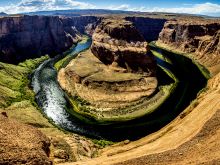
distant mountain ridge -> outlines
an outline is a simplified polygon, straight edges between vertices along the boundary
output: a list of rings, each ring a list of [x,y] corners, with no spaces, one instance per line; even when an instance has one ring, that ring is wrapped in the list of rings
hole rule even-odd
[[[6,16],[9,15],[3,12],[0,12],[0,16]]]
[[[19,14],[30,15],[34,15],[53,16],[73,16],[92,15],[109,15],[113,14],[118,15],[129,15],[154,16],[163,16],[168,17],[166,16],[177,17],[187,16],[192,17],[197,17],[209,19],[220,19],[220,17],[215,17],[204,15],[193,14],[183,13],[176,13],[158,12],[149,12],[131,11],[116,10],[102,9],[71,9],[69,10],[59,10],[45,11],[41,11],[29,12],[21,13]]]
[[[45,11],[40,11],[24,13],[21,14],[34,15],[63,15],[67,16],[69,15],[74,16],[87,15],[104,14],[130,14],[141,13],[139,12],[129,11],[115,10],[99,9],[73,9],[69,10],[61,10]]]

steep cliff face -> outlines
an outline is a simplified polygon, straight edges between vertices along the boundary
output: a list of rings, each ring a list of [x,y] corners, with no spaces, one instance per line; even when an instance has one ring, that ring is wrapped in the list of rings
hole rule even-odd
[[[123,19],[104,19],[101,24],[97,27],[93,36],[93,42],[91,48],[92,53],[97,57],[105,64],[111,64],[118,65],[121,67],[135,71],[142,71],[147,72],[151,75],[154,75],[156,66],[156,62],[155,62],[153,57],[149,53],[148,44],[143,37],[133,25],[132,23]]]
[[[217,73],[216,68],[219,68],[220,60],[219,56],[220,52],[219,44],[220,34],[220,23],[219,21],[209,20],[201,19],[203,20],[191,20],[193,21],[188,20],[182,21],[184,20],[178,21],[167,21],[164,26],[164,27],[159,36],[158,43],[157,41],[158,44],[180,52],[191,54],[194,59],[199,61],[202,64],[209,68],[213,73]]]
[[[61,18],[57,17],[37,16],[20,16],[18,17],[6,17],[0,18],[0,60],[4,62],[13,63],[17,63],[26,59],[39,57],[43,55],[48,54],[52,56],[56,54],[61,53],[66,50],[78,41],[80,34],[85,32],[87,26],[90,27],[89,32],[90,34],[92,31],[93,23],[97,21],[97,18],[93,17],[83,17]]]
[[[125,19],[133,23],[134,25],[143,36],[144,37],[146,41],[154,41],[158,39],[159,35],[159,34],[163,28],[164,24],[167,20],[165,19],[154,18],[138,17],[126,17]]]

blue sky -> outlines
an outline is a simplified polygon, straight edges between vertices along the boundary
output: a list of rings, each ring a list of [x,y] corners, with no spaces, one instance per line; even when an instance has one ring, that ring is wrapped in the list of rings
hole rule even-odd
[[[214,16],[220,16],[220,0],[193,0],[195,1],[189,0],[180,0],[182,1],[174,0],[169,0],[171,1],[165,0],[0,0],[0,12],[13,13],[27,12],[31,11],[48,10],[54,10],[77,9],[104,9],[123,10],[140,11],[153,12],[151,11],[160,12],[174,12],[181,13],[202,14]]]

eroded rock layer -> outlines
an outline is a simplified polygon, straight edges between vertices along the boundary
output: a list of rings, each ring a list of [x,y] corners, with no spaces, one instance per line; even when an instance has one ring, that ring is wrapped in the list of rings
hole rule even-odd
[[[126,106],[131,105],[140,99],[144,96],[148,96],[152,94],[157,86],[157,79],[154,77],[150,77],[145,74],[126,73],[124,68],[120,68],[114,69],[110,66],[105,65],[101,62],[89,51],[82,53],[68,65],[65,69],[61,69],[58,76],[58,80],[63,88],[69,92],[72,96],[77,95],[83,99],[96,106],[96,108],[122,108]]]
[[[159,36],[158,45],[172,49],[176,51],[179,51],[184,53],[191,54],[193,59],[197,60],[211,70],[214,74],[218,73],[217,69],[220,64],[220,57],[219,59],[220,51],[220,21],[214,20],[200,19],[198,20],[187,20],[171,21],[167,21],[164,26],[164,27]]]
[[[135,71],[142,71],[147,72],[151,75],[155,75],[155,68],[156,64],[154,60],[151,56],[147,54],[149,50],[147,43],[143,37],[133,25],[132,23],[123,19],[107,19],[102,21],[100,25],[97,27],[93,36],[93,43],[91,47],[92,53],[101,61],[105,64],[111,64],[118,65],[121,67]]]

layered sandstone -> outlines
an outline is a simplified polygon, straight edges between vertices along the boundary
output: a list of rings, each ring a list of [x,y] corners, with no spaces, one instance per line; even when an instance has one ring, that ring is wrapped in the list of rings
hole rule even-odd
[[[155,64],[154,60],[150,55],[146,55],[149,51],[148,45],[144,38],[133,25],[132,23],[123,19],[106,19],[97,27],[93,36],[93,42],[91,48],[92,53],[101,61],[105,64],[113,64],[127,69],[131,69],[133,71],[142,71],[147,72],[151,75],[155,75]]]
[[[92,33],[95,25],[99,18],[93,17],[77,17],[67,18],[63,17],[33,16],[17,16],[10,17],[0,17],[0,60],[4,62],[13,63],[18,63],[27,59],[39,57],[43,55],[48,54],[52,56],[56,55],[65,51],[78,41],[80,39],[80,35],[85,32]]]
[[[153,95],[157,87],[157,78],[155,77],[156,69],[156,63],[153,57],[149,54],[148,45],[142,36],[132,24],[133,23],[120,19],[105,19],[97,27],[93,36],[93,42],[90,50],[81,53],[73,60],[69,64],[66,68],[60,70],[58,76],[58,80],[62,88],[68,92],[71,96],[82,100],[79,106],[83,106],[86,108],[78,108],[78,112],[89,114],[97,119],[114,120],[127,120],[152,112],[152,109],[145,110],[144,107],[147,107],[152,104],[152,100],[157,101],[160,97],[164,97],[166,94],[162,92],[156,93],[150,100],[148,97]]]
[[[220,55],[220,34],[220,21],[214,20],[198,19],[200,20],[181,20],[177,21],[175,20],[166,22],[161,32],[157,43],[161,46],[170,49],[184,53],[190,54],[193,59],[197,60],[206,67],[211,70],[212,73],[215,74],[219,71],[215,68],[219,68],[220,62],[219,53]]]

